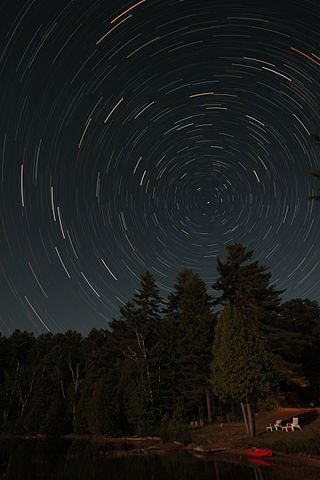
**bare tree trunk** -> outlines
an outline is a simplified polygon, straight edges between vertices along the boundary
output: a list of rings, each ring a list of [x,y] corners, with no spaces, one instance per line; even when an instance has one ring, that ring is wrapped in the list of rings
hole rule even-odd
[[[207,413],[207,417],[208,423],[211,423],[212,421],[212,412],[211,397],[209,389],[207,388],[205,391],[206,397]]]
[[[69,356],[68,361],[68,366],[72,376],[72,381],[74,386],[74,390],[76,394],[77,393],[79,385],[79,365],[78,361],[76,364],[76,368],[74,370],[71,359]]]
[[[137,331],[136,329],[136,336],[141,353],[145,363],[147,382],[148,380],[148,385],[150,401],[150,402],[153,407],[153,394],[151,376],[149,367],[148,352],[145,345],[143,334]]]
[[[242,402],[240,403],[242,412],[245,425],[245,428],[248,435],[250,435],[249,427],[248,423],[247,414],[244,403]]]
[[[33,385],[36,377],[35,378],[35,374],[30,381],[29,389],[24,395],[21,388],[21,386],[19,386],[19,393],[18,391],[20,404],[21,407],[20,412],[20,416],[22,417],[24,413],[24,411],[28,401],[33,389]]]
[[[252,414],[251,408],[249,403],[246,404],[247,409],[248,421],[249,429],[249,433],[251,437],[255,437],[255,419],[253,415]]]
[[[71,358],[69,355],[68,360],[68,366],[72,376],[72,381],[74,388],[74,392],[75,396],[74,397],[72,409],[73,415],[73,425],[75,425],[76,417],[76,397],[78,390],[80,382],[79,366],[79,362],[76,363],[76,367],[74,368],[72,364]]]
[[[7,421],[9,414],[9,410],[8,408],[4,408],[3,413],[3,424],[5,425]]]
[[[60,381],[61,391],[63,399],[65,399],[65,393],[64,384],[62,378],[60,378]]]
[[[15,391],[16,391],[17,387],[17,380],[19,373],[20,369],[20,365],[18,359],[17,362],[17,367],[15,373],[14,378],[10,386],[6,388],[5,401],[6,404],[3,411],[3,421],[5,425],[10,414],[10,410]],[[9,390],[10,387],[10,392]]]

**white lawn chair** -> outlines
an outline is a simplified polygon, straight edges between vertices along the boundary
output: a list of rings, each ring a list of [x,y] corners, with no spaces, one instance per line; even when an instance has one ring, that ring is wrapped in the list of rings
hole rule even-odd
[[[302,429],[299,424],[299,420],[298,417],[293,417],[292,422],[293,423],[287,423],[284,427],[283,425],[282,430],[284,430],[288,432],[289,430],[294,431],[295,428],[301,430],[303,430]]]
[[[277,420],[276,420],[275,424],[270,424],[270,425],[266,427],[266,431],[273,431],[273,430],[275,431],[282,429],[282,424],[281,426],[282,421],[283,420],[279,419]]]

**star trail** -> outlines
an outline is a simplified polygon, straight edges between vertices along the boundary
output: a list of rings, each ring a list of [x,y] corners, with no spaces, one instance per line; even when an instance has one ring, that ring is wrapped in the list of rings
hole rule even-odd
[[[164,295],[168,293],[179,270],[190,267],[210,285],[216,278],[216,257],[225,257],[225,245],[238,242],[253,250],[256,258],[270,268],[276,287],[287,290],[284,298],[311,298],[319,301],[320,235],[320,204],[306,198],[317,191],[317,181],[309,174],[320,165],[320,149],[310,134],[320,130],[320,54],[319,9],[316,1],[182,0],[94,0],[90,1],[6,0],[0,7],[1,37],[0,75],[1,93],[0,164],[0,281],[0,330],[6,335],[16,328],[42,333],[75,329],[87,333],[92,327],[103,328],[118,314],[119,305],[131,299],[141,273],[150,270]]]

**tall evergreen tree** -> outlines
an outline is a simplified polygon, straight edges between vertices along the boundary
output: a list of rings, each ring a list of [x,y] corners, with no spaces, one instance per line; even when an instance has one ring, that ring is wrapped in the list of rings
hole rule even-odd
[[[37,337],[34,345],[32,359],[31,357],[32,368],[35,373],[35,378],[29,401],[26,407],[23,423],[25,430],[30,433],[36,433],[40,431],[40,427],[43,423],[50,405],[52,397],[55,391],[54,386],[51,381],[50,366],[48,363],[48,354],[52,347],[54,340],[52,333],[47,333]]]
[[[121,401],[118,388],[121,371],[119,364],[119,352],[115,351],[111,332],[106,330],[99,330],[93,329],[84,342],[84,352],[86,360],[85,369],[86,373],[80,387],[80,399],[77,404],[75,428],[78,433],[84,433],[88,432],[96,434],[103,434],[114,435],[126,430],[126,425],[123,418],[123,412],[121,409]]]
[[[318,143],[320,143],[320,135],[315,133],[311,133],[311,137]],[[310,173],[314,176],[319,180],[320,178],[320,170],[318,169]],[[314,195],[308,196],[309,200],[320,200],[320,195],[318,194]]]
[[[253,252],[248,250],[241,244],[227,245],[227,256],[224,262],[217,260],[217,269],[219,276],[212,288],[221,292],[220,297],[216,297],[215,302],[223,306],[228,303],[236,307],[238,312],[242,314],[244,319],[250,319],[251,326],[264,342],[267,348],[271,352],[274,365],[279,379],[286,377],[297,371],[299,367],[293,358],[288,362],[278,345],[284,345],[285,340],[288,343],[296,342],[296,335],[283,329],[278,320],[282,291],[276,290],[271,283],[271,275],[266,266],[261,264],[257,261],[252,261]]]
[[[63,334],[57,334],[54,336],[51,349],[48,353],[46,360],[48,364],[53,366],[50,373],[52,381],[61,393],[55,398],[60,399],[60,396],[67,408],[69,417],[71,418],[70,423],[75,424],[76,404],[79,398],[79,388],[83,374],[82,337],[78,332],[69,330]],[[57,405],[61,405],[61,401],[57,399]]]
[[[215,297],[215,303],[222,305],[229,303],[237,307],[238,310],[244,314],[263,322],[269,314],[274,314],[278,309],[283,291],[277,291],[271,283],[271,274],[265,266],[256,261],[250,261],[253,255],[253,251],[247,251],[243,245],[239,244],[231,244],[226,247],[228,253],[224,263],[218,257],[217,264],[218,279],[213,285],[213,289],[221,291],[220,297]]]
[[[113,342],[120,350],[122,357],[120,380],[120,388],[123,394],[123,401],[126,406],[128,417],[133,429],[137,429],[141,433],[145,433],[156,423],[157,411],[157,402],[156,395],[158,379],[158,360],[157,356],[158,332],[160,316],[161,302],[157,286],[151,274],[147,271],[141,278],[140,288],[134,296],[133,300],[120,309],[121,316],[119,320],[113,321],[111,325]]]
[[[259,400],[274,390],[275,386],[275,375],[272,360],[252,325],[251,319],[245,318],[242,312],[236,305],[226,304],[222,313],[219,314],[213,345],[213,355],[211,380],[214,391],[222,400],[228,400],[240,402],[247,432],[251,436],[255,436],[254,410]]]
[[[166,352],[170,359],[170,370],[167,370],[167,380],[171,379],[171,388],[175,397],[175,401],[182,402],[188,416],[193,415],[200,410],[206,409],[208,421],[212,421],[211,402],[211,387],[209,382],[211,357],[211,350],[214,328],[214,316],[211,310],[211,305],[205,284],[199,276],[191,270],[186,269],[178,273],[173,292],[168,296],[166,322],[169,331],[166,335],[167,346],[172,350]]]
[[[160,317],[160,311],[162,302],[157,285],[151,273],[147,271],[141,277],[141,282],[139,290],[135,294],[133,300],[140,320],[144,322],[152,320],[158,320]]]

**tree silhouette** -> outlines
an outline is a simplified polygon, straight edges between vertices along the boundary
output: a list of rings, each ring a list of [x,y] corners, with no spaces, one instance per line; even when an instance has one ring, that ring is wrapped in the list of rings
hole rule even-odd
[[[310,136],[318,143],[320,143],[320,135],[312,132]],[[320,169],[314,170],[316,171],[310,172],[312,173],[310,174],[320,179]],[[320,195],[312,195],[307,197],[309,198],[307,199],[312,200],[320,200]]]

